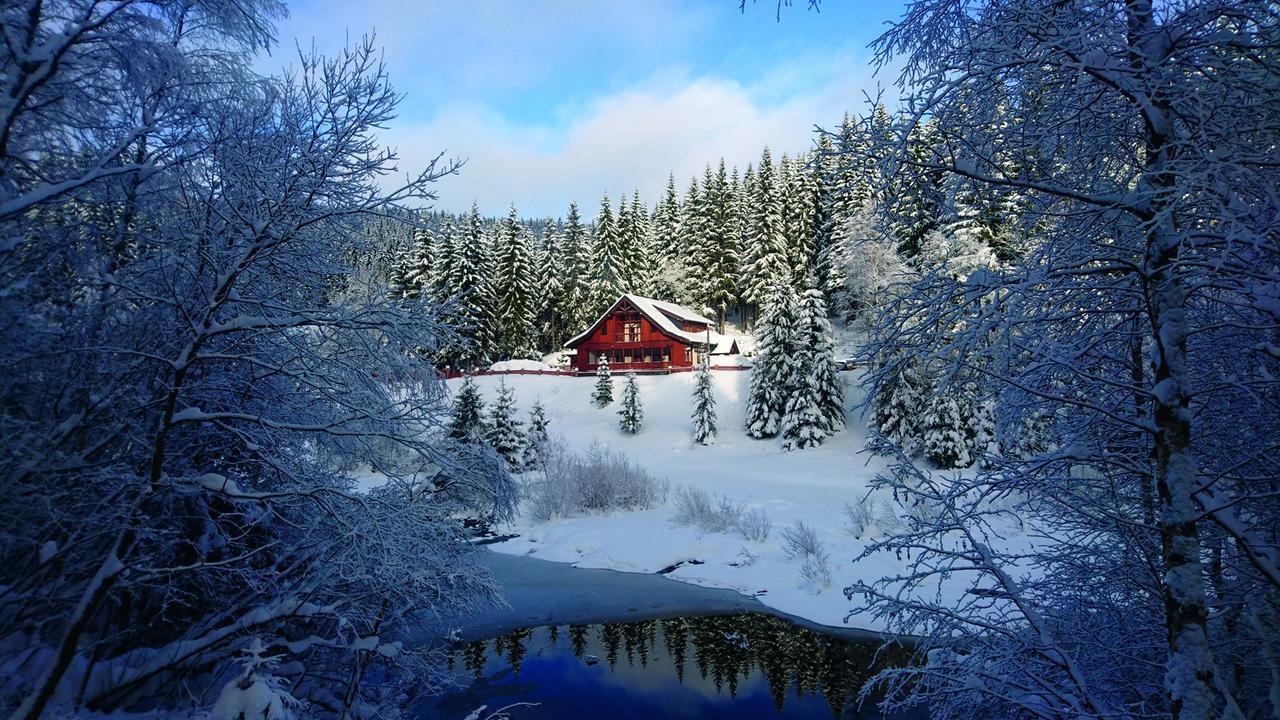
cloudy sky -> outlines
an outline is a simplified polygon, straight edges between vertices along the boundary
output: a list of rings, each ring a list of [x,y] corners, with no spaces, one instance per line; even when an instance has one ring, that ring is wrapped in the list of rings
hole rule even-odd
[[[406,95],[397,120],[382,135],[400,153],[403,170],[419,169],[439,152],[467,160],[461,174],[440,182],[438,208],[461,211],[477,201],[484,214],[501,214],[514,202],[523,216],[563,215],[572,199],[591,217],[603,191],[615,197],[638,188],[646,202],[655,201],[673,170],[682,189],[690,176],[721,157],[741,167],[755,159],[766,143],[777,154],[807,149],[815,125],[831,126],[845,110],[862,111],[866,94],[892,83],[890,74],[872,75],[866,46],[900,11],[899,1],[824,0],[820,12],[807,11],[800,0],[776,22],[773,0],[763,0],[739,14],[737,0],[429,0],[292,0],[273,63],[289,60],[298,44],[333,51],[349,39],[376,31],[395,88]]]

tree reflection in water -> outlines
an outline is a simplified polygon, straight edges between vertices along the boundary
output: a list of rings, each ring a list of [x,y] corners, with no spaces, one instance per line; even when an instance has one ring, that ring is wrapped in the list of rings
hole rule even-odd
[[[454,650],[463,657],[465,670],[478,679],[484,674],[486,663],[500,658],[517,677],[531,645],[571,652],[577,659],[592,662],[592,651],[601,653],[611,672],[627,668],[647,668],[664,654],[680,684],[684,684],[690,664],[702,680],[714,684],[716,693],[736,697],[740,686],[758,674],[766,683],[776,709],[781,712],[792,690],[799,696],[821,696],[836,716],[842,716],[857,705],[857,695],[866,679],[884,667],[903,664],[909,660],[909,652],[901,648],[881,650],[878,642],[853,642],[817,633],[768,615],[742,614],[592,625],[569,625],[564,633],[557,627],[518,630],[492,640],[467,643]]]

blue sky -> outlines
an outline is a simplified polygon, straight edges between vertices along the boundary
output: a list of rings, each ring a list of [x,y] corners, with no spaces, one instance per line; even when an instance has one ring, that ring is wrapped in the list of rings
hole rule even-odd
[[[766,143],[777,153],[801,151],[810,145],[814,124],[831,125],[846,110],[863,110],[866,93],[892,83],[891,73],[873,77],[867,44],[901,13],[901,3],[826,0],[818,13],[806,9],[800,0],[776,22],[773,1],[751,5],[740,15],[736,1],[436,0],[295,0],[279,31],[281,45],[271,63],[291,60],[295,42],[330,50],[373,30],[383,48],[392,82],[406,96],[397,119],[381,136],[402,155],[402,169],[411,171],[440,152],[468,160],[461,174],[439,183],[440,209],[463,210],[475,200],[486,214],[501,214],[513,202],[524,216],[562,215],[574,199],[590,217],[605,190],[615,197],[638,188],[646,201],[653,202],[673,170],[682,188],[690,175],[720,158],[741,166],[755,159]]]

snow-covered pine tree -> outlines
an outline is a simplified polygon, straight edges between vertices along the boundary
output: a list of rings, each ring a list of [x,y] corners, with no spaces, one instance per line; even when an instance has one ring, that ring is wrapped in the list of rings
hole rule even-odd
[[[795,298],[789,284],[778,283],[768,297],[758,322],[753,330],[756,340],[756,357],[752,368],[746,410],[746,430],[751,437],[759,438],[773,437],[778,433],[795,377],[795,352],[794,341],[795,319]]]
[[[779,201],[779,191],[774,166],[768,148],[764,148],[754,185],[754,191],[748,201],[750,211],[748,237],[744,260],[746,279],[743,297],[745,301],[759,307],[767,303],[773,286],[792,283],[782,224],[782,213]]]
[[[588,312],[591,273],[589,266],[592,256],[589,235],[582,223],[577,203],[571,202],[565,220],[563,233],[562,252],[565,277],[565,305],[562,309],[566,325],[574,332],[591,319]]]
[[[545,409],[540,400],[536,400],[530,409],[528,430],[525,436],[525,443],[522,455],[522,469],[526,471],[539,470],[545,467],[550,440],[547,428],[548,424]]]
[[[449,325],[463,338],[466,347],[450,349],[450,359],[465,368],[481,366],[488,363],[496,350],[494,340],[494,317],[496,301],[493,291],[488,242],[478,207],[474,204],[453,247],[454,261],[449,264],[451,275],[447,284],[455,303]]]
[[[620,419],[620,428],[624,433],[634,434],[639,432],[643,424],[643,409],[641,404],[636,376],[634,372],[629,372],[624,387],[621,406],[618,412]]]
[[[832,301],[832,310],[836,304],[834,295],[843,283],[836,263],[832,256],[836,233],[834,212],[839,179],[840,157],[835,147],[832,133],[823,132],[819,135],[814,153],[814,161],[811,169],[814,185],[814,236],[810,264],[817,278],[820,287]]]
[[[563,252],[563,238],[556,220],[549,218],[544,222],[540,246],[534,256],[533,274],[538,278],[535,284],[537,341],[535,345],[541,353],[559,349],[562,345],[567,327],[564,315],[568,301],[567,293],[571,284]]]
[[[907,136],[904,162],[913,166],[913,171],[892,173],[882,194],[886,201],[887,231],[897,241],[899,253],[906,260],[911,261],[916,258],[930,233],[940,226],[943,213],[942,179],[940,173],[926,168],[937,164],[937,129],[931,120],[913,125]],[[880,142],[892,142],[891,138]]]
[[[536,292],[532,262],[528,245],[528,233],[518,218],[516,207],[511,206],[505,220],[500,224],[496,242],[497,268],[495,283],[498,293],[497,314],[500,352],[504,358],[532,358],[537,356],[532,330]]]
[[[685,259],[686,254],[684,245],[687,241],[681,230],[682,215],[674,175],[670,174],[665,192],[656,209],[650,239],[651,255],[654,259],[657,270],[653,279],[652,292],[654,297],[681,303],[688,302],[687,289],[687,265]]]
[[[437,250],[434,234],[425,229],[419,229],[414,233],[413,250],[409,265],[405,271],[405,284],[403,296],[407,299],[429,298],[437,278]]]
[[[882,384],[874,400],[873,423],[880,434],[888,441],[896,445],[909,457],[920,451],[922,431],[921,420],[931,387],[928,380],[917,363],[907,363],[900,366],[890,380]]]
[[[804,366],[798,375],[798,382],[810,385],[826,431],[829,435],[841,431],[846,423],[844,404],[844,386],[839,376],[835,355],[835,345],[825,300],[815,274],[809,273],[806,278],[807,289],[802,296],[799,305],[795,344],[796,350],[804,359]]]
[[[597,407],[604,408],[613,401],[613,384],[607,358],[602,355],[599,360],[596,374],[597,378],[591,398]]]
[[[816,387],[802,378],[797,387],[788,395],[781,424],[782,448],[789,451],[819,446],[829,434],[825,428],[825,421],[818,406]]]
[[[652,235],[653,231],[649,208],[641,201],[638,189],[633,191],[630,207],[630,229],[623,234],[624,247],[627,252],[631,274],[628,285],[629,292],[634,292],[652,297],[657,267],[657,252],[653,245]]]
[[[408,276],[413,263],[413,245],[411,241],[394,249],[388,269],[387,280],[388,297],[398,300],[405,298],[410,291]]]
[[[432,284],[427,295],[438,305],[443,305],[452,300],[452,291],[450,287],[450,279],[454,275],[457,258],[456,246],[458,233],[452,217],[446,217],[438,234],[435,249],[435,271]]]
[[[610,201],[607,194],[602,197],[600,208],[595,221],[592,254],[588,317],[596,316],[607,308],[627,291],[626,281],[632,270],[627,264],[628,259]]]
[[[951,390],[939,389],[927,403],[921,419],[922,451],[927,459],[941,469],[964,468],[972,464],[965,422],[957,394]]]
[[[788,261],[792,277],[799,281],[809,271],[816,233],[814,225],[815,217],[816,185],[808,153],[793,159],[784,157],[780,165],[779,181],[782,193],[783,232]]]
[[[811,447],[821,444],[824,438],[842,429],[844,425],[843,393],[837,373],[834,356],[834,345],[822,293],[816,286],[816,277],[810,272],[806,283],[809,287],[802,296],[798,309],[793,346],[797,359],[794,377],[782,424],[783,448],[789,450]]]
[[[499,386],[497,396],[491,409],[485,440],[506,462],[508,469],[512,471],[519,471],[524,444],[524,436],[521,428],[523,423],[515,417],[514,390],[503,381]]]
[[[962,396],[965,402],[961,408],[970,457],[974,461],[987,464],[989,455],[995,454],[998,450],[996,439],[996,410],[994,398],[980,396],[976,390],[967,392]]]
[[[476,443],[484,441],[487,431],[487,427],[484,415],[484,404],[472,376],[468,375],[464,377],[462,386],[455,397],[448,427],[448,436],[453,439],[465,442]]]
[[[723,157],[707,192],[707,231],[704,236],[704,241],[700,304],[712,310],[722,331],[729,311],[737,301],[736,284],[739,273],[740,222],[736,217],[735,188],[731,185]]]
[[[714,443],[717,434],[714,392],[711,373],[708,364],[705,360],[700,366],[697,372],[693,396],[693,441],[704,446]]]

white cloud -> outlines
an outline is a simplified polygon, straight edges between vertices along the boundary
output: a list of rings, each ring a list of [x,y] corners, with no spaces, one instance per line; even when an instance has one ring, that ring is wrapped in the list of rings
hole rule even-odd
[[[499,214],[514,202],[524,216],[562,215],[574,199],[587,217],[593,216],[601,194],[607,190],[613,199],[639,188],[642,199],[652,204],[664,189],[668,173],[673,171],[682,190],[690,177],[721,158],[741,168],[757,160],[765,144],[776,154],[801,152],[812,144],[814,124],[833,125],[845,110],[859,110],[871,80],[865,66],[843,57],[839,62],[783,68],[753,88],[719,77],[682,78],[676,73],[592,101],[569,113],[568,119],[550,118],[544,125],[515,124],[486,106],[453,104],[442,109],[429,122],[396,124],[384,133],[385,141],[399,150],[404,171],[416,170],[441,151],[468,160],[460,175],[440,182],[438,208],[459,211],[477,201],[484,214]],[[785,91],[800,84],[803,90]]]

